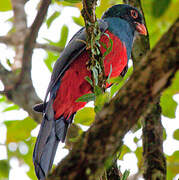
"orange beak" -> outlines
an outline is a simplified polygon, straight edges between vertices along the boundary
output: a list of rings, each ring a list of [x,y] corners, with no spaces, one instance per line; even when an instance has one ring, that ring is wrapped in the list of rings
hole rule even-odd
[[[145,26],[143,25],[145,24],[141,24],[137,22],[135,22],[136,24],[136,28],[139,33],[145,36],[147,35],[147,31]]]

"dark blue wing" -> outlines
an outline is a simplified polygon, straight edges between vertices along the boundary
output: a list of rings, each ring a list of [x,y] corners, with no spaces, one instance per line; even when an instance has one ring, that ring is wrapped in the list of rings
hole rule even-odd
[[[54,67],[51,78],[46,94],[44,102],[45,104],[48,94],[52,92],[52,90],[56,84],[57,83],[58,83],[61,78],[66,70],[67,70],[70,64],[86,49],[86,32],[85,28],[83,28],[79,30],[72,38],[61,54],[59,58],[56,62],[54,66]],[[99,20],[99,26],[102,34],[103,34],[108,27],[108,23],[103,20]]]

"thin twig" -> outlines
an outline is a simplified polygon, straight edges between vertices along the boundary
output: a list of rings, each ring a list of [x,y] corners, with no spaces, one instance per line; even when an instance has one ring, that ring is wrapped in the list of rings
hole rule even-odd
[[[61,52],[62,52],[64,48],[59,47],[48,44],[46,44],[36,43],[35,46],[35,48],[41,48],[45,50],[56,52],[60,53]],[[0,43],[4,43],[4,44],[12,46],[16,46],[17,45],[13,39],[14,39],[14,35],[10,36],[0,36]]]
[[[64,48],[59,47],[47,44],[43,44],[37,43],[35,44],[35,48],[41,48],[45,50],[56,52],[61,53],[62,52]]]

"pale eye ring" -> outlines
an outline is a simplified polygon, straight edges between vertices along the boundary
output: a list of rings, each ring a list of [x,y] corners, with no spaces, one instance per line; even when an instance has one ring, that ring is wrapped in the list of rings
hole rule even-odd
[[[131,15],[135,20],[138,16],[138,12],[134,10],[131,10]]]

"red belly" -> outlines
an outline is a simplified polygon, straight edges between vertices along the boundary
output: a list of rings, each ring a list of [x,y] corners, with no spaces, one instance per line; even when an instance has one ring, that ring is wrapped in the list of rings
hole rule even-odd
[[[89,83],[84,79],[88,75],[91,79],[91,73],[87,70],[86,65],[87,60],[88,61],[89,57],[88,53],[86,51],[83,53],[77,58],[73,62],[65,73],[61,80],[60,88],[59,89],[57,93],[57,95],[54,101],[53,107],[55,112],[55,117],[56,119],[62,115],[66,117],[69,116],[78,110],[86,105],[86,103],[84,102],[76,102],[76,99],[83,95],[91,92],[91,87]],[[119,76],[122,71],[127,64],[127,53],[125,45],[119,40],[120,39],[108,31],[104,32],[108,34],[110,34],[109,35],[113,42],[113,46],[111,52],[106,56],[104,60],[104,63],[105,73],[107,77],[110,72],[110,68],[112,65],[112,70],[111,77],[114,77]],[[109,38],[105,35],[103,35],[100,40],[101,42],[106,44],[108,48],[110,45]],[[105,48],[101,46],[101,52],[102,54],[106,51]]]

